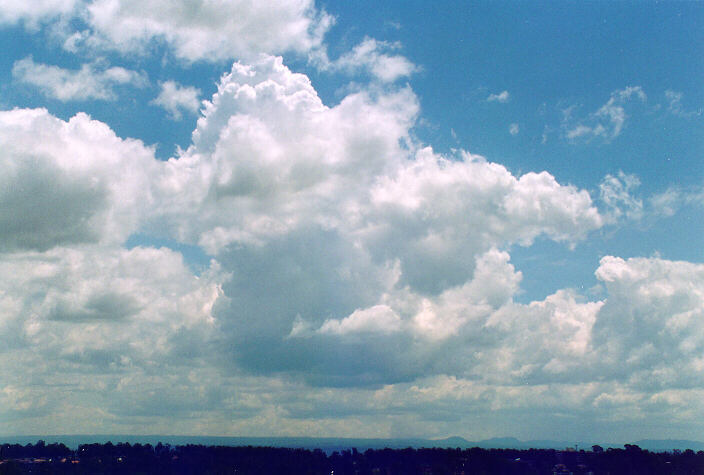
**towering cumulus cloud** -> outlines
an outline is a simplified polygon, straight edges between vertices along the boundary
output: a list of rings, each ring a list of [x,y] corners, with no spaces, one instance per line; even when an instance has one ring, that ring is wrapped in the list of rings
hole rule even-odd
[[[431,352],[446,337],[478,332],[491,311],[510,301],[520,278],[496,247],[516,243],[527,245],[538,235],[573,243],[601,225],[601,219],[587,192],[559,184],[546,172],[515,177],[502,166],[467,153],[446,158],[416,144],[408,132],[417,114],[417,100],[410,90],[403,88],[384,93],[355,93],[331,108],[323,105],[306,77],[289,71],[278,58],[267,57],[252,65],[235,64],[231,73],[224,77],[193,134],[193,145],[178,158],[170,160],[159,184],[164,213],[157,218],[161,228],[208,250],[234,275],[224,286],[226,303],[216,315],[226,346],[236,362],[253,371],[266,373],[292,370],[319,384],[383,383],[429,371],[419,355]],[[449,371],[444,363],[436,370]]]

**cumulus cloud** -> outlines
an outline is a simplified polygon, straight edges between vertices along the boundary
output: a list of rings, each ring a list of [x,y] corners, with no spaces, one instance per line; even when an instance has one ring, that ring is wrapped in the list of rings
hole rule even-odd
[[[61,16],[69,16],[74,13],[76,7],[80,4],[80,0],[40,0],[29,2],[19,2],[12,0],[2,0],[0,3],[0,23],[11,24],[19,22],[23,22],[28,28],[33,29],[38,28],[40,24],[47,22]]]
[[[168,218],[178,227],[177,234],[205,246],[212,253],[231,243],[260,243],[306,225],[330,228],[355,213],[359,191],[369,187],[374,178],[399,162],[405,155],[400,142],[408,139],[408,130],[417,112],[417,99],[408,89],[401,89],[375,99],[363,92],[349,96],[333,109],[324,106],[306,76],[290,72],[279,59],[267,57],[251,66],[235,64],[231,73],[223,77],[217,93],[204,106],[203,114],[193,135],[193,145],[177,160],[169,161],[167,175],[161,182],[164,192],[182,202],[179,206],[165,209]],[[185,220],[183,213],[172,214],[177,208],[194,214]]]
[[[381,295],[380,303],[365,309],[357,309],[344,319],[327,319],[316,332],[324,334],[339,335],[370,332],[391,334],[405,331],[407,338],[422,339],[435,342],[457,335],[469,325],[481,322],[495,309],[508,302],[517,291],[522,276],[509,264],[509,254],[493,249],[476,258],[476,269],[472,279],[460,286],[449,288],[436,297],[430,297],[410,291],[407,287],[401,289],[397,288]],[[294,323],[291,336],[310,336],[310,333],[301,332],[300,329],[310,329],[310,324],[298,318]]]
[[[403,56],[390,53],[401,48],[399,43],[391,43],[377,40],[367,37],[350,51],[333,61],[329,60],[325,54],[318,55],[317,60],[318,66],[325,70],[339,70],[359,75],[359,71],[366,70],[373,77],[385,83],[393,82],[403,77],[408,77],[420,68]]]
[[[183,86],[174,81],[166,81],[159,84],[161,89],[159,94],[152,102],[152,103],[165,109],[173,120],[180,120],[182,112],[197,113],[200,105],[200,98],[201,91],[195,87]]]
[[[321,333],[340,334],[366,332],[393,333],[399,330],[401,322],[400,317],[389,307],[385,305],[378,305],[365,309],[357,310],[347,317],[341,320],[329,320],[325,321],[318,331]]]
[[[2,259],[2,277],[6,291],[3,295],[3,302],[13,302],[21,311],[2,320],[7,325],[17,318],[22,330],[17,335],[23,347],[70,356],[88,356],[87,349],[91,348],[99,352],[116,351],[115,360],[119,362],[120,355],[132,358],[138,357],[137,349],[144,353],[139,359],[153,352],[166,350],[153,346],[166,343],[167,332],[159,337],[160,331],[168,332],[179,327],[211,322],[210,309],[219,295],[219,285],[216,279],[218,270],[214,268],[199,279],[192,275],[184,263],[181,255],[168,249],[134,248],[130,250],[98,247],[90,249],[55,248],[44,253],[31,252],[15,253]],[[129,354],[124,353],[123,345],[128,342],[131,347]],[[62,333],[62,338],[56,338],[56,332]],[[23,314],[29,317],[22,321]]]
[[[152,0],[136,2],[132,0],[48,0],[21,2],[3,0],[0,4],[0,23],[12,24],[20,22],[32,30],[43,24],[53,24],[64,38],[64,46],[70,51],[86,48],[97,50],[116,50],[122,52],[145,52],[153,42],[163,41],[170,46],[177,57],[190,61],[219,61],[237,58],[252,58],[261,53],[271,54],[289,52],[306,53],[320,46],[324,35],[334,21],[333,17],[315,7],[313,0],[290,0],[275,2],[265,2],[250,0],[222,0],[207,2]],[[84,25],[81,29],[72,28],[75,24]]]
[[[502,166],[468,153],[447,157],[413,144],[406,135],[418,110],[411,91],[351,95],[332,108],[322,105],[306,77],[289,72],[278,60],[268,59],[250,66],[238,65],[221,82],[217,94],[207,103],[194,135],[194,144],[177,160],[171,160],[163,187],[178,195],[183,208],[196,210],[186,222],[165,214],[161,219],[171,223],[175,234],[208,247],[233,277],[223,285],[223,303],[213,313],[220,332],[234,359],[223,363],[231,372],[238,368],[260,375],[300,377],[315,387],[332,387],[341,398],[354,386],[399,389],[426,380],[425,393],[441,392],[442,375],[450,375],[458,385],[473,388],[466,396],[478,406],[502,411],[517,407],[544,408],[546,399],[584,413],[628,393],[647,411],[652,393],[617,382],[598,382],[604,367],[598,356],[610,343],[597,337],[601,315],[626,296],[611,292],[604,261],[597,274],[607,287],[607,298],[593,302],[570,289],[561,290],[543,300],[521,305],[513,301],[520,288],[521,274],[510,263],[509,254],[496,248],[513,244],[528,245],[539,235],[574,244],[609,218],[596,211],[588,192],[560,184],[548,173],[529,173],[517,178]],[[634,185],[630,177],[621,175],[605,182],[601,199],[628,214],[637,208],[629,193]],[[355,410],[377,415],[392,405],[373,403]],[[288,406],[296,414],[311,416],[298,402]],[[417,402],[406,399],[396,404],[411,409]],[[375,389],[375,398],[384,398],[384,389]],[[442,407],[441,398],[424,405]],[[305,180],[297,173],[305,169]]]
[[[561,185],[548,173],[529,173],[517,178],[499,164],[488,162],[484,158],[465,153],[461,160],[454,160],[434,154],[429,148],[419,151],[414,161],[398,169],[395,175],[382,178],[372,190],[372,219],[363,234],[385,258],[400,258],[403,271],[402,282],[430,291],[461,283],[473,266],[474,256],[489,249],[493,245],[512,243],[528,245],[539,235],[546,235],[558,241],[575,242],[603,223],[587,192]]]
[[[220,295],[220,282],[223,278],[215,266],[196,279],[185,265],[181,255],[168,249],[136,248],[131,250],[97,247],[55,248],[46,252],[22,252],[4,256],[0,261],[0,280],[2,284],[0,330],[3,340],[9,343],[0,350],[0,364],[7,373],[0,392],[4,413],[24,419],[24,423],[7,427],[23,434],[26,422],[47,417],[54,430],[68,430],[76,424],[60,417],[80,407],[78,420],[85,425],[83,414],[90,418],[112,409],[104,403],[124,392],[126,387],[139,392],[132,380],[145,370],[170,375],[169,365],[179,366],[183,360],[196,361],[213,327],[211,309]],[[198,336],[198,346],[189,349],[183,335]],[[59,411],[55,421],[50,409]]]
[[[629,259],[607,256],[602,259],[595,275],[606,285],[608,296],[594,328],[594,340],[602,358],[602,364],[613,377],[625,377],[639,389],[650,391],[668,388],[685,388],[700,387],[704,381],[701,370],[703,361],[699,350],[704,342],[704,328],[702,324],[704,312],[704,265],[685,262],[669,261],[657,258],[633,258]]]
[[[504,167],[469,154],[454,158],[437,155],[431,149],[403,150],[401,143],[409,140],[408,133],[417,112],[417,98],[406,88],[373,97],[364,92],[350,95],[332,109],[323,105],[306,77],[289,71],[279,60],[269,58],[251,66],[235,65],[231,74],[224,77],[212,101],[208,101],[193,136],[194,144],[177,160],[169,161],[167,177],[161,182],[166,194],[179,197],[180,205],[169,209],[195,210],[188,219],[170,215],[176,234],[203,245],[215,254],[231,243],[259,244],[309,225],[344,234],[346,239],[360,240],[379,263],[399,258],[405,274],[414,275],[412,260],[425,275],[433,269],[467,267],[455,257],[462,253],[472,263],[474,254],[488,249],[493,244],[515,242],[526,244],[542,233],[562,241],[577,241],[602,224],[587,192],[559,184],[547,172],[514,177]],[[458,269],[454,284],[467,277]],[[203,172],[193,170],[198,162]]]
[[[5,144],[0,159],[4,172],[0,178],[0,250],[45,250],[58,245],[104,242],[122,242],[138,227],[140,218],[151,202],[150,187],[159,165],[154,159],[153,150],[136,140],[118,138],[110,128],[82,113],[65,122],[40,109],[30,110],[16,109],[0,112],[0,140]]]
[[[468,315],[445,309],[454,292],[464,296],[479,294],[476,273],[484,275],[489,257],[477,259],[498,246],[529,245],[538,235],[574,244],[603,223],[587,191],[559,184],[549,173],[529,173],[517,178],[504,167],[468,153],[446,157],[414,144],[409,134],[417,113],[417,99],[409,89],[354,93],[333,107],[323,105],[307,77],[291,72],[276,58],[265,58],[251,65],[235,64],[230,74],[223,77],[213,98],[206,102],[190,148],[166,164],[166,171],[156,185],[160,206],[153,209],[152,221],[181,239],[207,248],[233,276],[223,287],[225,302],[215,314],[225,342],[238,365],[258,373],[292,372],[305,375],[313,384],[361,384],[409,378],[428,366],[417,359],[433,349],[429,344],[415,355],[396,353],[412,335],[426,333],[438,341],[463,331],[466,322],[482,316],[508,297],[497,282],[497,297],[491,297],[490,278]],[[505,264],[509,255],[499,254],[495,264],[508,272],[507,285],[516,281]],[[358,336],[374,341],[391,340],[373,348]],[[353,357],[364,347],[368,358]],[[377,369],[370,368],[371,360],[384,363]],[[326,352],[339,348],[334,359]]]
[[[289,51],[304,53],[320,45],[323,36],[332,22],[332,17],[316,9],[311,0],[294,0],[274,3],[247,0],[204,2],[153,0],[138,2],[126,0],[93,0],[87,4],[87,20],[93,31],[94,40],[102,41],[101,47],[114,47],[122,51],[142,50],[150,41],[163,40],[172,46],[176,56],[191,61],[216,61],[234,58],[250,58],[259,53],[281,53]]]
[[[249,64],[236,62],[204,106],[188,148],[166,162],[155,160],[153,150],[136,140],[118,138],[107,126],[81,113],[65,122],[40,109],[0,112],[1,165],[0,196],[0,334],[8,344],[0,349],[0,364],[9,376],[0,387],[0,416],[21,421],[18,432],[101,429],[122,433],[148,426],[162,432],[202,433],[273,430],[293,434],[315,428],[323,434],[422,432],[428,421],[446,433],[489,417],[508,425],[518,410],[546,432],[565,425],[555,411],[597,421],[604,433],[621,421],[665,412],[680,428],[700,406],[702,366],[704,275],[703,265],[650,258],[603,257],[595,274],[605,291],[598,301],[567,288],[530,303],[518,303],[522,274],[511,262],[510,250],[543,237],[573,246],[609,221],[612,213],[636,213],[635,178],[624,174],[606,177],[599,197],[608,210],[601,214],[587,191],[560,183],[548,172],[515,174],[503,166],[465,151],[444,155],[416,141],[411,132],[419,112],[418,98],[407,86],[357,91],[331,107],[321,101],[307,76],[290,71],[279,58],[265,56]],[[203,247],[214,259],[209,268],[196,277],[175,250],[123,245],[136,232]]]
[[[160,169],[152,150],[136,140],[118,138],[106,125],[80,113],[66,122],[50,115],[45,109],[0,111],[0,139],[5,145],[0,157],[5,172],[0,180],[0,279],[4,291],[0,297],[0,334],[7,343],[0,352],[0,366],[15,376],[2,382],[3,417],[24,421],[14,429],[21,434],[26,421],[51,415],[53,410],[73,413],[76,407],[93,416],[104,410],[105,380],[115,382],[113,375],[161,364],[156,361],[178,360],[184,352],[182,332],[204,335],[212,325],[211,308],[219,295],[220,276],[215,268],[196,278],[187,268],[180,254],[164,249],[136,248],[128,251],[119,247],[136,228],[152,202],[150,184]],[[51,381],[73,372],[85,376],[57,386]],[[67,428],[77,423],[63,420]],[[40,379],[43,390],[34,385]],[[24,379],[30,373],[33,383]]]
[[[565,136],[570,140],[584,139],[587,140],[594,138],[599,137],[605,140],[610,140],[614,139],[620,135],[627,119],[626,106],[628,104],[636,99],[640,102],[645,102],[647,98],[646,94],[640,86],[630,86],[623,89],[612,92],[609,100],[596,111],[576,125],[564,124],[567,129]]]
[[[374,392],[373,400],[354,405],[358,411],[383,414],[391,409],[409,416],[420,408],[427,417],[446,411],[448,415],[467,404],[481,411],[491,411],[492,421],[508,417],[516,408],[541,412],[556,405],[587,417],[598,417],[600,426],[629,423],[636,417],[657,417],[662,410],[667,410],[675,424],[686,424],[686,416],[693,413],[686,404],[700,393],[702,360],[695,353],[701,347],[702,265],[651,258],[625,259],[608,256],[603,258],[595,275],[607,287],[604,300],[589,301],[572,290],[561,290],[543,300],[520,305],[512,301],[521,277],[507,263],[508,256],[495,250],[479,258],[486,270],[462,288],[451,289],[435,300],[421,297],[386,298],[384,306],[374,306],[363,312],[357,311],[338,321],[327,320],[317,332],[297,336],[309,340],[322,351],[337,351],[349,356],[355,351],[371,357],[376,372],[386,372],[386,377],[371,380],[393,382]],[[501,282],[498,300],[486,301],[486,276]],[[359,340],[356,329],[342,330],[342,324],[360,319],[359,331],[375,331],[377,336]],[[390,327],[362,326],[365,316],[380,312],[379,323],[394,322]],[[347,368],[350,379],[360,369]]]
[[[134,87],[144,87],[147,82],[146,75],[120,67],[103,68],[98,65],[85,64],[78,70],[70,70],[51,65],[36,63],[31,56],[14,63],[12,70],[13,78],[17,81],[28,84],[38,89],[45,95],[63,102],[75,100],[116,100],[115,86],[130,85]]]
[[[488,96],[486,100],[489,102],[493,102],[506,103],[510,100],[510,93],[506,90],[505,90],[500,93],[493,93]]]
[[[509,132],[510,134],[515,136],[516,135],[520,132],[520,128],[518,124],[516,123],[511,123],[509,127]]]

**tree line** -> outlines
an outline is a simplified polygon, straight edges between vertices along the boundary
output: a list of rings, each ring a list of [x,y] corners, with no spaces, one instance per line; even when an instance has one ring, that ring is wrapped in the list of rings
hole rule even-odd
[[[525,450],[472,448],[468,449],[415,448],[399,449],[369,449],[362,452],[355,449],[338,451],[328,454],[319,449],[314,450],[268,447],[226,447],[222,446],[150,444],[126,443],[84,444],[73,450],[62,444],[47,444],[41,440],[34,444],[0,444],[0,475],[32,473],[89,474],[305,474],[365,475],[460,474],[533,474],[540,475],[673,474],[704,475],[704,451],[651,452],[634,445],[627,445],[622,449],[605,449],[594,445],[591,450],[570,450],[534,449]]]

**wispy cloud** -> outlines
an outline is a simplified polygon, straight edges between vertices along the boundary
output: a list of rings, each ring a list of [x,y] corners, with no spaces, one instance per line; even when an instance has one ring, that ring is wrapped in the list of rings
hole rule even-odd
[[[640,86],[630,86],[624,89],[612,92],[609,100],[596,111],[584,119],[580,120],[577,125],[569,126],[568,122],[563,123],[566,128],[565,136],[572,141],[579,139],[587,140],[598,137],[606,140],[610,140],[614,139],[620,135],[624,127],[627,117],[625,106],[634,99],[644,103],[647,99],[646,94]],[[571,115],[572,107],[565,112],[565,121],[571,119]]]
[[[655,215],[662,216],[672,216],[678,212],[683,206],[696,206],[704,208],[704,186],[686,188],[674,186],[662,192],[650,197],[648,201],[650,208]]]
[[[76,8],[82,0],[41,1],[22,1],[18,2],[10,0],[0,2],[0,24],[12,24],[18,22],[22,22],[28,29],[33,30],[39,28],[40,24],[53,20],[63,16],[68,16],[76,13]]]
[[[673,216],[686,206],[704,207],[704,186],[692,186],[688,187],[676,186],[668,187],[665,191],[648,196],[638,196],[637,191],[641,184],[640,179],[635,175],[620,171],[615,175],[607,174],[599,185],[599,199],[603,206],[603,215],[607,222],[614,224],[623,219],[634,220],[644,220],[649,226],[660,218]]]
[[[634,196],[634,190],[640,186],[640,181],[637,176],[620,171],[617,175],[606,175],[599,186],[599,193],[600,199],[604,204],[608,211],[604,214],[613,223],[623,216],[629,219],[637,220],[642,218],[643,214],[643,203],[641,199]]]
[[[493,102],[506,103],[510,100],[510,93],[506,90],[496,94],[491,94],[487,97],[487,101],[489,102]]]
[[[367,37],[347,53],[334,60],[330,60],[324,51],[319,51],[313,57],[314,62],[323,70],[342,71],[356,74],[365,70],[375,78],[386,83],[393,82],[403,77],[407,77],[421,69],[404,56],[392,53],[402,48],[399,42],[394,43],[377,40]]]
[[[114,100],[117,96],[115,92],[115,86],[122,86],[145,87],[148,81],[145,74],[120,67],[104,67],[100,64],[85,64],[78,70],[65,69],[57,66],[37,63],[29,56],[14,63],[12,70],[13,78],[17,81],[34,86],[47,96],[64,102],[76,100]]]
[[[671,90],[665,90],[665,96],[668,102],[668,111],[677,116],[684,117],[690,117],[700,115],[702,113],[701,109],[697,111],[686,111],[682,105],[683,93]]]
[[[183,112],[196,113],[200,105],[200,97],[201,91],[194,87],[184,86],[174,81],[166,81],[160,83],[160,93],[152,102],[152,103],[165,109],[173,120],[180,120]]]

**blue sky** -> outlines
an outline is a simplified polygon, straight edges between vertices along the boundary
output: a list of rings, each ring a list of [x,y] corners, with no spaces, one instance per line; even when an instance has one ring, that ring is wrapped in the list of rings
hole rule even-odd
[[[10,343],[0,357],[0,434],[73,433],[463,437],[477,439],[500,436],[617,442],[649,438],[703,438],[704,344],[704,169],[703,6],[693,2],[383,2],[318,2],[293,0],[274,5],[243,0],[218,2],[69,0],[26,5],[0,1],[0,152],[0,336]]]

